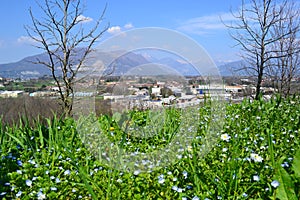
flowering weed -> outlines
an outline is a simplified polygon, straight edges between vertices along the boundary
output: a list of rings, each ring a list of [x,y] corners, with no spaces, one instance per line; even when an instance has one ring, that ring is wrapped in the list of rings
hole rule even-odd
[[[300,116],[300,99],[287,100],[273,99],[267,102],[261,100],[251,102],[247,101],[227,106],[225,120],[222,130],[214,135],[212,139],[216,142],[203,157],[199,157],[199,153],[206,150],[206,141],[202,140],[205,136],[214,119],[208,104],[198,109],[200,118],[193,122],[197,128],[191,143],[186,147],[179,148],[175,155],[178,159],[177,163],[146,173],[138,167],[133,173],[125,172],[109,167],[101,162],[94,156],[93,152],[89,152],[76,130],[76,124],[73,119],[61,119],[48,120],[47,126],[40,124],[33,128],[28,125],[23,125],[11,127],[0,125],[0,199],[7,199],[172,199],[296,199],[300,197],[300,152],[299,148]],[[113,145],[119,145],[132,153],[153,151],[165,145],[174,139],[180,121],[179,112],[173,111],[171,115],[166,118],[165,125],[160,135],[156,135],[141,141],[129,134],[123,134],[122,129],[127,124],[126,119],[119,115],[112,118],[103,115],[99,119],[100,127],[104,130]],[[149,114],[136,112],[132,113],[135,127],[142,129],[149,120]],[[151,165],[150,160],[142,160],[140,165]]]

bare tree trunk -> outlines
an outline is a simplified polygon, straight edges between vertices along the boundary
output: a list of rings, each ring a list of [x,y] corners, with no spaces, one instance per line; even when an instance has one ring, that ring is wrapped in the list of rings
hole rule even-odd
[[[293,33],[295,30],[294,26],[289,29],[285,29],[281,31],[273,32],[274,28],[285,21],[288,17],[287,13],[289,8],[286,1],[276,4],[276,1],[272,0],[251,0],[249,4],[245,4],[242,0],[242,6],[237,15],[232,11],[232,15],[236,18],[237,22],[235,24],[227,25],[231,30],[231,36],[241,48],[242,56],[249,65],[247,68],[248,73],[257,78],[256,87],[255,99],[258,99],[261,93],[261,88],[263,80],[267,74],[268,70],[271,66],[274,60],[281,58],[283,55],[277,53],[278,49],[274,48],[274,44]]]
[[[273,31],[274,36],[281,34],[288,33],[290,34],[286,35],[281,39],[275,42],[273,46],[274,51],[278,58],[271,67],[277,69],[272,72],[277,71],[280,78],[278,81],[279,82],[278,86],[278,90],[279,94],[286,97],[290,95],[291,87],[291,80],[295,77],[296,73],[296,69],[299,64],[298,61],[300,49],[300,44],[297,39],[300,28],[300,13],[295,3],[289,2],[285,10],[282,14],[283,18],[280,22],[275,25]],[[275,74],[270,73],[270,77]]]
[[[257,80],[256,87],[255,99],[258,100],[261,93],[261,86],[263,78],[263,68],[261,65],[260,70],[258,74]]]
[[[92,47],[96,41],[100,38],[107,29],[108,25],[99,30],[100,24],[103,20],[103,16],[105,12],[105,7],[99,19],[95,20],[92,28],[88,30],[83,29],[83,25],[87,23],[92,23],[92,19],[83,16],[83,8],[81,5],[81,0],[44,0],[44,5],[39,5],[44,15],[44,18],[37,19],[33,14],[32,10],[30,8],[30,15],[33,26],[26,26],[27,33],[32,39],[38,43],[37,48],[41,49],[47,53],[49,61],[37,60],[36,63],[43,64],[51,70],[51,74],[59,89],[59,93],[65,116],[68,117],[72,115],[73,99],[74,92],[73,88],[76,76],[80,68],[84,67],[87,57],[92,50]]]

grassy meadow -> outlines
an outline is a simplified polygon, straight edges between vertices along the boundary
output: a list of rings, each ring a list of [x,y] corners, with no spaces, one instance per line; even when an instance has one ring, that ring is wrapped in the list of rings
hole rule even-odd
[[[123,170],[99,159],[103,154],[93,152],[91,147],[101,144],[99,149],[109,149],[95,135],[91,136],[89,130],[85,133],[78,128],[78,121],[71,118],[62,120],[57,118],[49,119],[44,123],[37,123],[33,127],[26,123],[10,126],[0,125],[0,199],[7,199],[181,199],[188,199],[192,200],[207,199],[300,199],[300,147],[299,143],[300,121],[300,98],[283,99],[278,97],[267,101],[262,100],[250,102],[246,100],[238,104],[228,104],[224,109],[223,123],[221,129],[211,136],[210,148],[203,139],[215,124],[213,110],[209,102],[191,111],[190,115],[179,109],[170,109],[165,112],[164,121],[160,124],[160,116],[150,111],[133,111],[128,113],[126,117],[116,114],[112,117],[104,115],[97,117],[98,128],[111,144],[120,149],[141,155],[165,147],[177,138],[191,134],[190,143],[171,152],[169,157],[176,158],[174,162],[146,171],[140,170],[142,166],[133,166],[131,171]],[[151,137],[142,137],[135,134],[134,130],[145,130],[145,134],[149,133]],[[180,126],[190,134],[181,136]],[[87,142],[85,137],[91,137],[95,144]],[[132,131],[126,130],[131,122]],[[155,124],[163,127],[156,131]],[[148,161],[142,160],[146,166]],[[199,153],[208,150],[205,154]]]

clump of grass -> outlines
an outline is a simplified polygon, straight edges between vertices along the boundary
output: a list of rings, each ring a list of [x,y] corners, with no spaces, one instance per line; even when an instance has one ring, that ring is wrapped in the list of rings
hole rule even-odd
[[[105,134],[108,141],[129,152],[141,151],[145,153],[153,151],[152,147],[163,148],[178,137],[182,123],[192,122],[195,127],[189,134],[193,135],[187,148],[180,149],[174,156],[178,156],[177,161],[148,173],[137,170],[133,172],[122,171],[100,161],[89,149],[87,144],[78,131],[78,123],[73,119],[48,119],[46,124],[36,123],[35,127],[25,123],[12,126],[0,126],[1,157],[0,162],[0,198],[5,199],[153,199],[270,199],[299,198],[299,151],[300,101],[296,98],[287,100],[275,98],[267,102],[262,100],[250,102],[246,100],[240,104],[227,105],[222,131],[214,134],[214,143],[206,154],[200,153],[205,150],[204,145],[210,141],[203,140],[206,136],[209,129],[215,121],[212,109],[208,104],[194,110],[193,115],[183,115],[180,109],[166,111],[161,123],[162,116],[148,111],[136,111],[130,112],[125,115],[103,116],[96,118],[97,128]],[[133,131],[127,131],[126,127],[133,127],[143,131],[144,127],[153,129],[159,134],[138,138]],[[191,116],[186,119],[180,116]]]

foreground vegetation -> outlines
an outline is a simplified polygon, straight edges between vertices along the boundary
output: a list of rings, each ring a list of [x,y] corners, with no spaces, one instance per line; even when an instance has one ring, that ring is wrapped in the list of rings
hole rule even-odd
[[[300,116],[300,100],[296,98],[286,100],[275,98],[267,102],[262,100],[251,102],[247,101],[226,106],[226,113],[223,130],[216,134],[216,143],[208,154],[202,157],[197,157],[207,131],[213,122],[209,103],[198,109],[200,116],[198,120],[190,119],[197,126],[197,130],[190,146],[178,153],[178,161],[174,163],[148,173],[134,171],[134,173],[118,170],[102,163],[90,152],[83,142],[73,119],[60,120],[55,118],[47,121],[46,126],[39,123],[33,128],[28,125],[0,126],[1,155],[0,164],[0,198],[7,199],[191,199],[195,200],[200,199],[300,199],[300,150],[299,146]],[[120,123],[115,122],[122,119],[119,115],[112,118],[104,116],[99,118],[99,123],[103,132],[107,134],[112,142],[116,143],[124,139],[132,145],[123,148],[133,152],[137,147],[143,151],[151,151],[150,146],[162,147],[166,141],[171,141],[174,136],[168,132],[175,133],[180,111],[171,111],[167,113],[169,117],[163,132],[151,139],[136,140],[123,132]],[[135,125],[143,127],[148,120],[144,112],[132,112],[131,117]]]

